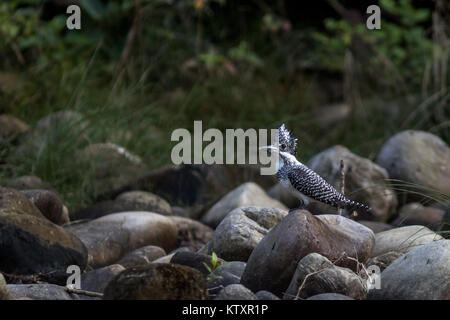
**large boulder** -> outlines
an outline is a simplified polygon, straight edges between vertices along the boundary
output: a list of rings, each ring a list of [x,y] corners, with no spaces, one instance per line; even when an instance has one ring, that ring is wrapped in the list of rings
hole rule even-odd
[[[334,146],[314,156],[308,163],[308,167],[315,171],[338,190],[340,190],[341,178],[340,161],[344,160],[345,186],[345,194],[350,199],[367,205],[372,208],[371,214],[359,214],[358,219],[374,220],[383,222],[388,220],[395,212],[397,204],[396,194],[386,182],[389,176],[386,170],[368,159],[360,157],[352,153],[346,148],[342,146]],[[325,213],[331,213],[327,210]]]
[[[277,208],[287,210],[286,206],[278,201],[270,198],[264,190],[256,184],[250,182],[242,185],[228,193],[212,207],[206,213],[202,218],[202,222],[214,228],[218,226],[228,213],[235,209],[240,207],[253,206],[263,208]]]
[[[212,240],[207,246],[207,254],[214,252],[227,261],[247,261],[252,251],[269,231],[272,228],[286,216],[287,212],[281,209],[273,208],[241,207],[230,212],[215,230]]]
[[[0,211],[0,265],[3,272],[18,274],[59,273],[65,274],[68,266],[73,265],[77,265],[82,269],[86,268],[87,260],[87,252],[86,248],[80,240],[74,235],[44,218],[28,214],[10,213]]]
[[[167,251],[171,251],[174,247],[177,236],[177,228],[175,223],[169,218],[156,213],[146,212],[123,212],[105,216],[85,223],[73,224],[65,228],[79,237],[87,247],[89,254],[89,265],[94,268],[106,266],[115,263],[126,254],[136,249],[144,246],[153,245],[160,247]]]
[[[405,253],[415,248],[424,244],[442,239],[442,237],[429,229],[427,227],[415,225],[416,226],[407,226],[393,229],[375,234],[375,245],[372,251],[372,258],[391,251],[395,251]]]
[[[381,274],[381,289],[375,290],[369,290],[368,299],[419,300],[450,300],[450,240],[440,240],[422,245],[410,251],[390,264]]]
[[[104,297],[105,300],[203,300],[208,298],[208,294],[206,290],[206,278],[198,271],[187,266],[172,264],[157,263],[149,265],[130,268],[125,270],[115,277],[108,285],[105,290]]]
[[[373,232],[359,223],[338,215],[323,215],[315,216],[305,210],[297,210],[291,212],[276,225],[259,243],[249,257],[246,268],[241,280],[242,284],[253,291],[266,290],[278,295],[286,290],[294,274],[297,264],[302,258],[311,253],[319,253],[339,266],[346,267],[356,270],[357,266],[356,260],[363,264],[369,257],[375,240]]]
[[[398,133],[389,139],[382,147],[377,157],[376,162],[388,171],[390,178],[399,180],[416,185],[410,188],[412,192],[408,194],[408,201],[417,200],[427,200],[428,196],[436,196],[436,191],[446,195],[450,194],[450,149],[446,143],[438,137],[430,133],[416,130],[407,130]],[[408,185],[401,188],[408,189]],[[419,190],[416,187],[421,186]]]

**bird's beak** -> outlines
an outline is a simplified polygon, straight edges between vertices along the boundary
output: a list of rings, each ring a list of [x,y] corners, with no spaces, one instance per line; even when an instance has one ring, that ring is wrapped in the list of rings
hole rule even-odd
[[[269,152],[270,155],[270,152],[274,152],[279,153],[279,149],[277,147],[270,145],[268,146],[264,146],[259,148],[259,150],[268,150]]]

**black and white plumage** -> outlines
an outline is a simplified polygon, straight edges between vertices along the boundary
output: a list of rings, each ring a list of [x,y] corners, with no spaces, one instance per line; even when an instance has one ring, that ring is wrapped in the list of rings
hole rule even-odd
[[[303,204],[307,201],[304,196],[306,196],[316,200],[338,208],[345,208],[351,211],[364,211],[369,212],[370,208],[365,205],[349,199],[344,196],[328,183],[318,174],[296,159],[295,155],[295,151],[297,140],[292,133],[288,131],[283,124],[279,129],[279,147],[270,146],[266,148],[279,153],[279,164],[277,172],[277,177],[281,184],[303,200]]]

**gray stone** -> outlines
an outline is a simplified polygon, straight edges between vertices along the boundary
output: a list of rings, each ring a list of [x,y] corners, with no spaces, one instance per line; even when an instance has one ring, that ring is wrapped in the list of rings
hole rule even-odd
[[[282,294],[287,288],[294,274],[297,264],[302,258],[311,253],[316,252],[335,262],[338,266],[347,267],[356,270],[357,264],[353,259],[357,259],[362,264],[369,258],[374,242],[374,235],[371,230],[356,222],[341,216],[333,215],[325,215],[315,216],[304,210],[297,210],[291,212],[262,239],[249,257],[245,271],[240,282],[253,291],[266,290],[278,295]]]
[[[372,210],[370,214],[359,213],[358,219],[372,220],[384,222],[391,218],[395,213],[397,204],[396,194],[386,182],[389,177],[387,171],[383,168],[369,160],[358,156],[352,153],[346,148],[342,146],[335,146],[320,153],[311,159],[308,163],[308,167],[315,171],[338,190],[340,190],[341,177],[340,170],[340,161],[344,159],[345,185],[345,194],[352,200],[368,205]]]
[[[387,141],[381,149],[377,157],[376,162],[387,170],[391,179],[396,179],[424,187],[418,190],[416,186],[410,189],[415,193],[408,193],[408,200],[428,200],[428,196],[436,196],[436,191],[445,194],[450,194],[450,149],[446,143],[438,137],[428,132],[412,130],[407,130],[396,134]],[[406,185],[402,189],[408,189]]]
[[[247,261],[251,253],[261,240],[268,232],[273,227],[288,213],[282,209],[272,208],[240,207],[229,213],[216,229],[208,249],[208,253],[214,252],[224,259],[230,261]]]
[[[208,298],[208,294],[206,290],[206,280],[203,274],[196,270],[186,266],[174,264],[168,264],[154,263],[149,265],[130,268],[123,271],[110,282],[105,290],[104,299],[107,300],[203,300]]]
[[[375,234],[375,245],[372,252],[371,257],[375,257],[388,252],[393,251],[404,253],[424,244],[442,239],[442,237],[424,226],[406,226],[382,232]]]
[[[115,200],[121,202],[128,205],[136,210],[143,211],[149,211],[157,213],[164,215],[169,216],[173,215],[172,209],[169,203],[161,197],[156,195],[149,192],[141,191],[131,191],[120,194]]]
[[[67,226],[66,229],[72,232],[79,237],[87,247],[89,254],[89,265],[94,268],[106,266],[115,263],[126,254],[138,248],[150,245],[158,246],[167,251],[172,250],[176,241],[177,233],[177,228],[175,223],[168,217],[159,214],[148,212],[123,212],[105,216],[88,222]]]
[[[210,295],[214,295],[218,293],[222,289],[227,286],[231,284],[239,284],[242,275],[245,269],[246,263],[239,261],[232,261],[230,262],[226,262],[220,265],[220,267],[216,268],[212,273],[208,275],[207,280],[207,285],[208,291]]]
[[[261,290],[255,293],[256,297],[260,300],[280,300],[280,298],[270,292],[263,290]]]
[[[145,265],[150,263],[166,255],[166,252],[161,248],[157,246],[151,246],[146,246],[135,250],[127,254],[117,262],[119,264],[127,268],[136,266],[141,265]]]
[[[377,290],[369,290],[368,299],[421,300],[450,300],[450,240],[440,240],[434,242],[428,243],[418,247],[408,252],[404,255],[396,260],[381,273],[381,289]]]
[[[278,208],[283,210],[287,210],[286,206],[278,201],[269,197],[265,191],[255,183],[248,182],[231,191],[219,200],[213,207],[208,210],[201,220],[206,224],[214,228],[218,226],[228,213],[237,208],[248,206],[253,206],[263,208]]]
[[[72,295],[67,292],[65,287],[52,284],[9,284],[7,286],[11,296],[11,299],[16,300],[23,300],[20,298],[28,298],[34,300],[77,300],[80,298],[76,295]]]
[[[299,198],[297,197],[291,192],[286,188],[281,185],[281,183],[278,183],[272,187],[268,192],[268,195],[274,199],[284,204],[289,208],[296,208],[300,206],[301,202]]]
[[[322,294],[318,294],[310,297],[305,300],[356,300],[352,298],[338,293],[324,293]]]
[[[206,276],[210,275],[210,270],[214,269],[212,262],[212,256],[193,252],[185,251],[179,251],[181,252],[176,252],[170,261],[170,263],[178,264],[188,266],[195,269],[199,271]],[[217,258],[216,268],[226,262],[223,259]],[[207,265],[208,267],[204,266]]]
[[[403,206],[400,211],[399,217],[391,223],[395,226],[420,225],[425,226],[433,230],[439,230],[441,227],[445,213],[445,210],[440,209],[431,207],[426,207],[418,203],[410,203]]]
[[[81,279],[81,289],[83,290],[100,293],[103,293],[105,288],[112,279],[125,269],[122,265],[116,264],[93,270],[82,274]],[[83,299],[91,299],[93,298],[82,296]]]
[[[255,294],[241,284],[231,284],[222,289],[216,297],[215,300],[258,300],[258,299]]]
[[[311,296],[323,293],[338,293],[360,300],[365,298],[367,294],[367,288],[365,280],[362,279],[350,269],[336,266],[326,258],[316,253],[311,253],[300,260],[290,283],[282,299],[295,299],[300,298],[304,299]]]

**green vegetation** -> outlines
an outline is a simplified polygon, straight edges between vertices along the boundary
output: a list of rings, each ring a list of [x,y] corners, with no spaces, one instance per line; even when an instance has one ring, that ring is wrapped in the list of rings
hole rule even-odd
[[[296,3],[281,0],[277,5],[259,1],[247,3],[225,0],[166,1],[160,0],[80,1],[82,12],[82,31],[68,31],[65,27],[65,6],[57,6],[58,1],[15,0],[0,3],[0,112],[16,116],[31,125],[50,113],[63,110],[78,110],[88,121],[82,133],[66,128],[59,131],[37,153],[25,158],[9,144],[0,154],[8,152],[7,165],[1,166],[0,175],[5,179],[22,175],[36,175],[47,181],[60,191],[71,208],[89,203],[93,198],[82,190],[91,180],[89,169],[78,165],[77,156],[82,148],[92,143],[113,142],[142,157],[150,169],[170,163],[170,134],[173,129],[183,127],[192,129],[194,120],[202,120],[204,128],[264,128],[277,126],[284,121],[300,139],[300,158],[306,160],[318,151],[337,143],[345,145],[356,153],[373,159],[385,139],[401,129],[413,128],[427,130],[449,141],[449,72],[447,67],[450,47],[445,1],[437,1],[426,8],[417,7],[412,0],[381,0],[382,30],[368,31],[364,25],[354,25],[329,7],[330,16],[308,24],[290,17],[285,7]],[[322,106],[343,101],[349,108],[349,114],[336,122],[324,122]],[[357,8],[364,15],[364,5]]]

